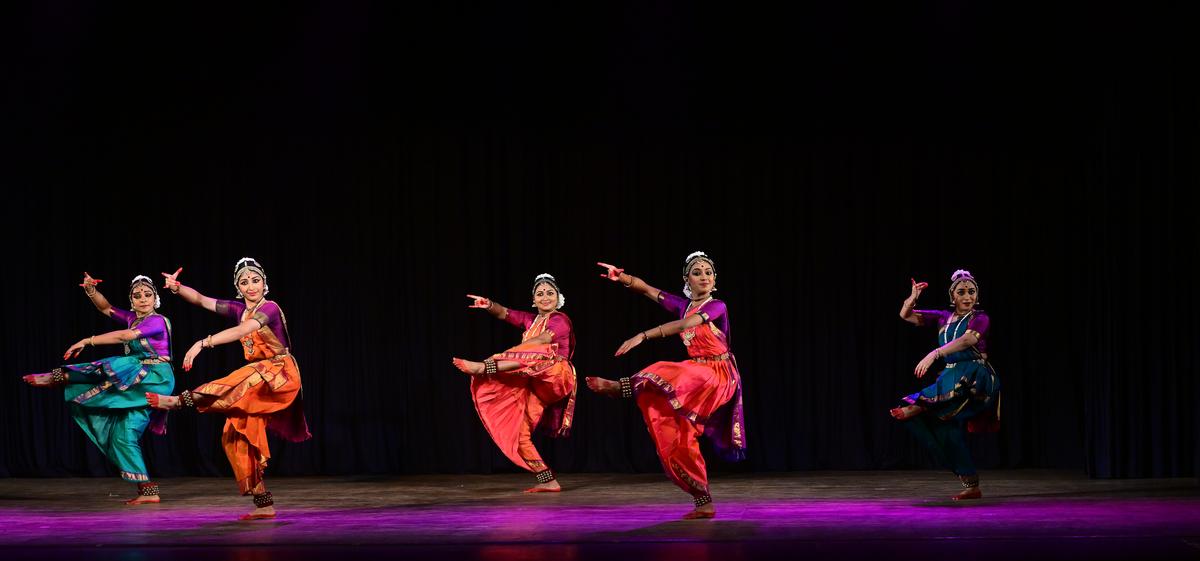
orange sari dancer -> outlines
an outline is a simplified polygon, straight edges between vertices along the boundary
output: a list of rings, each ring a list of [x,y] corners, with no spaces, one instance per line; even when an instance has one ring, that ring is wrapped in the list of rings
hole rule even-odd
[[[479,362],[455,358],[452,363],[462,371],[472,376],[471,391],[477,413],[494,442],[513,463],[533,473],[538,483],[525,492],[559,492],[562,488],[530,439],[535,428],[554,438],[567,436],[570,431],[576,399],[576,373],[570,361],[575,342],[571,321],[560,309],[565,302],[553,276],[543,273],[534,279],[533,298],[538,314],[508,309],[481,296],[467,295],[475,301],[470,307],[484,309],[492,315],[524,330],[521,344]]]
[[[698,436],[707,434],[719,455],[732,462],[745,458],[744,416],[742,407],[741,381],[729,343],[729,322],[725,303],[713,298],[716,276],[712,260],[700,251],[688,256],[684,270],[686,299],[659,290],[611,265],[599,263],[608,270],[604,277],[617,281],[657,302],[680,319],[643,331],[625,342],[615,353],[618,357],[648,339],[679,335],[691,358],[683,362],[657,362],[630,377],[616,381],[593,378],[586,379],[590,388],[602,394],[636,399],[667,476],[684,491],[692,495],[695,509],[684,515],[685,519],[714,518],[715,510],[709,490],[705,462],[700,450]]]
[[[166,276],[166,287],[189,302],[236,321],[237,325],[196,342],[187,353],[183,362],[183,370],[190,370],[200,350],[221,344],[239,341],[248,364],[221,378],[201,385],[176,397],[153,394],[146,395],[153,406],[165,409],[188,407],[203,413],[215,412],[226,416],[222,442],[242,495],[253,495],[255,510],[239,519],[248,520],[275,518],[273,496],[265,487],[264,470],[270,458],[267,429],[288,441],[297,442],[310,438],[300,397],[302,387],[299,369],[290,351],[285,317],[277,303],[265,299],[268,290],[264,268],[252,259],[244,258],[235,265],[235,285],[244,302],[208,298],[175,280],[179,272]]]

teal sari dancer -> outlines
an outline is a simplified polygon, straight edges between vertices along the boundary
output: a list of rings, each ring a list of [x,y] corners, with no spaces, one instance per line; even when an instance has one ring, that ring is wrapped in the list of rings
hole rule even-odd
[[[917,325],[938,327],[938,347],[918,363],[913,373],[919,378],[924,376],[936,360],[941,359],[946,363],[933,384],[902,398],[907,405],[890,410],[892,416],[901,421],[933,455],[939,464],[949,467],[960,479],[964,490],[951,498],[957,500],[982,498],[978,475],[965,442],[964,431],[996,431],[999,423],[1000,381],[987,359],[986,339],[990,321],[986,313],[976,308],[978,301],[978,284],[968,271],[960,270],[952,274],[950,292],[954,311],[934,310],[913,310],[917,298],[927,284],[913,281],[912,294],[903,304],[900,314],[903,319]]]
[[[158,434],[165,434],[166,411],[152,410],[148,405],[145,392],[170,393],[174,386],[174,376],[170,361],[170,324],[166,317],[153,312],[159,302],[155,288],[148,277],[138,275],[130,285],[131,312],[113,307],[96,288],[98,281],[85,274],[83,286],[94,305],[104,314],[125,325],[124,329],[82,339],[64,353],[64,359],[74,358],[87,345],[124,344],[125,355],[63,366],[49,373],[24,376],[27,382],[38,387],[62,386],[73,418],[85,434],[116,467],[124,480],[138,484],[138,496],[126,503],[130,505],[159,502],[158,486],[151,481],[142,454],[139,441],[147,428]]]

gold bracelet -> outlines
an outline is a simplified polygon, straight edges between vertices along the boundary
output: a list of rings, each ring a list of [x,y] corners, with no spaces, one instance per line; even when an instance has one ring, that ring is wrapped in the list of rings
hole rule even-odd
[[[209,334],[206,338],[202,344],[202,347],[211,348],[213,347],[212,339],[213,335]]]
[[[637,278],[632,275],[628,275],[630,279],[629,283],[628,284],[624,283],[622,283],[623,286],[627,288],[631,288]]]
[[[94,347],[95,346],[94,339],[94,335],[89,337],[89,345]]]

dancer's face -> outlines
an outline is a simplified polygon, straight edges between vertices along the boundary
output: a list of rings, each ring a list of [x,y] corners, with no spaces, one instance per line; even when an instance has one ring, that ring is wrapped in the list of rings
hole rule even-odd
[[[131,305],[135,312],[139,314],[146,314],[154,311],[155,297],[154,291],[144,285],[139,284],[130,292]]]
[[[692,293],[694,298],[706,297],[715,287],[716,279],[716,275],[711,264],[702,260],[697,260],[692,266],[688,274],[685,279]]]
[[[248,303],[255,303],[261,300],[264,294],[265,286],[263,279],[260,275],[253,271],[246,271],[238,278],[238,288]]]
[[[968,281],[964,281],[957,285],[952,296],[955,309],[958,313],[965,313],[971,311],[974,307],[977,301],[977,287],[975,283]]]
[[[533,303],[541,314],[548,313],[556,309],[558,301],[558,291],[554,287],[547,283],[540,283],[535,288],[533,295]]]

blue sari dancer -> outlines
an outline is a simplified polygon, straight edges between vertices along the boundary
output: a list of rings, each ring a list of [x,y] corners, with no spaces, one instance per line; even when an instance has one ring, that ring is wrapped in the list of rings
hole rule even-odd
[[[169,393],[175,384],[170,359],[170,323],[165,317],[154,312],[160,303],[155,288],[147,276],[135,276],[129,288],[132,312],[113,307],[96,288],[98,281],[85,274],[83,286],[92,303],[104,314],[123,324],[127,328],[82,339],[66,351],[64,360],[76,357],[87,345],[124,344],[125,355],[63,366],[48,373],[24,376],[25,381],[37,387],[64,387],[64,398],[70,405],[71,416],[87,436],[118,469],[122,479],[138,484],[138,496],[126,503],[133,505],[159,502],[159,487],[150,480],[138,441],[148,427],[156,434],[165,434],[166,411],[151,410],[145,396],[146,392]]]
[[[978,475],[964,439],[964,429],[972,432],[997,430],[999,421],[1000,381],[987,359],[986,338],[990,322],[986,313],[975,308],[978,302],[978,284],[968,271],[958,270],[951,277],[950,296],[954,307],[953,311],[935,310],[913,310],[917,298],[928,284],[913,282],[912,293],[902,307],[900,314],[903,319],[917,325],[938,327],[938,347],[919,362],[913,372],[919,378],[923,377],[936,360],[941,359],[946,363],[933,384],[902,398],[907,405],[890,410],[892,416],[901,421],[932,454],[940,464],[949,467],[959,478],[964,490],[952,497],[952,500],[982,499]]]

